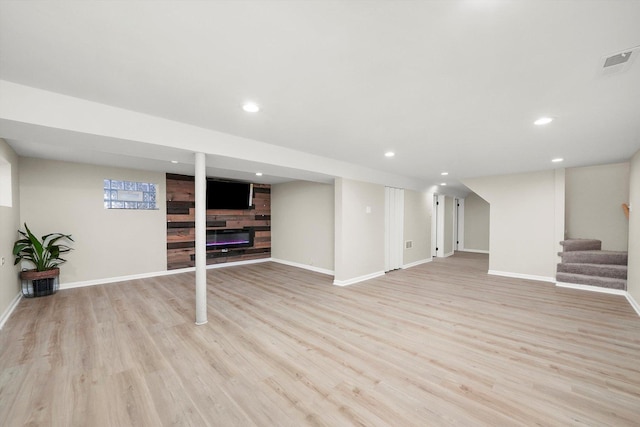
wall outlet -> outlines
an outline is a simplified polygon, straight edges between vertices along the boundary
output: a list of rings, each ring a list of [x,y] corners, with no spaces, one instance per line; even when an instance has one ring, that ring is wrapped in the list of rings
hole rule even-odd
[[[5,257],[1,257],[0,260],[0,266],[4,266],[5,264]]]
[[[411,249],[413,245],[413,242],[410,240],[405,242],[405,249]]]

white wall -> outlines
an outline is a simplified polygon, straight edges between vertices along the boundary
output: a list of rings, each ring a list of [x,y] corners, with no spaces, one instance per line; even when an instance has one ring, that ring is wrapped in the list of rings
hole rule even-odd
[[[464,200],[464,250],[489,252],[490,223],[490,204],[475,193],[470,193]]]
[[[331,271],[334,271],[334,257],[335,235],[334,222],[335,218],[334,205],[334,189],[331,185],[300,181],[271,185],[271,249],[272,257],[276,259]]]
[[[565,196],[566,206],[565,219],[567,238],[590,238],[602,240],[602,249],[609,250],[627,251],[628,244],[629,225],[621,207],[622,203],[627,203],[629,194],[629,163],[620,163],[605,165],[566,169],[566,185]]]
[[[640,303],[640,150],[632,158],[630,164],[630,191],[629,195],[631,210],[629,220],[628,271],[627,290],[637,305]],[[640,311],[640,304],[635,309]]]
[[[77,282],[162,271],[166,271],[166,226],[165,175],[161,173],[29,158],[20,158],[20,223],[26,222],[31,230],[38,235],[56,232],[71,234],[75,241],[74,250],[65,257],[69,261],[61,266],[60,286],[70,282]],[[121,210],[103,209],[103,182],[105,178],[155,183],[159,184],[157,198],[158,210]]]
[[[556,226],[556,215],[564,216],[564,206],[556,206],[556,192],[558,188],[555,170],[539,172],[468,179],[462,181],[466,186],[490,203],[490,272],[515,276],[522,276],[550,281],[554,279],[559,247]]]
[[[412,241],[412,249],[404,248],[403,255],[403,262],[404,266],[410,265],[431,260],[431,220],[433,200],[433,194],[409,190],[405,190],[404,195],[404,242]]]
[[[2,139],[0,139],[0,161],[8,163],[11,167],[10,185],[11,187],[11,203],[4,203],[5,206],[0,206],[0,258],[4,258],[4,265],[0,265],[0,320],[20,293],[19,266],[13,266],[14,258],[12,253],[14,241],[19,237],[17,231],[20,227],[19,190],[19,163],[17,155],[7,143]],[[6,181],[2,185],[7,184]]]
[[[335,277],[334,284],[345,285],[384,274],[385,192],[384,186],[341,178],[335,180]]]

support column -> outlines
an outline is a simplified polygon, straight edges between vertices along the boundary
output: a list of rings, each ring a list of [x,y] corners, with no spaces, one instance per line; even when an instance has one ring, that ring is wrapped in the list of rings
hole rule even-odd
[[[204,153],[195,153],[195,252],[196,284],[196,325],[202,325],[207,323],[207,298],[206,261],[206,159]]]

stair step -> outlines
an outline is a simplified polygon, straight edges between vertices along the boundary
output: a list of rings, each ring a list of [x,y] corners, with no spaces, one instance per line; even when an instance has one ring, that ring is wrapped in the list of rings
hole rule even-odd
[[[559,252],[558,255],[561,256],[563,263],[576,263],[599,264],[608,264],[627,265],[628,261],[628,253],[620,251],[602,251],[595,250],[591,251],[579,251]]]
[[[590,276],[578,274],[566,273],[559,272],[556,276],[556,281],[559,282],[570,283],[594,286],[605,288],[613,289],[626,290],[626,280],[614,278]]]
[[[576,251],[599,250],[603,249],[601,247],[602,244],[600,240],[592,239],[568,239],[560,242],[563,247],[563,252]]]
[[[628,269],[626,265],[602,264],[576,263],[561,263],[557,265],[557,272],[577,274],[591,276],[615,278],[626,280],[627,278],[627,271]]]

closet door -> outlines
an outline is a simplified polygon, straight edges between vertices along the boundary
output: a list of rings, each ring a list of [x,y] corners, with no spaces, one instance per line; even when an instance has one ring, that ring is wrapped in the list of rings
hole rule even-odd
[[[385,187],[385,271],[389,271],[402,268],[403,262],[403,242],[404,238],[403,234],[404,208],[404,189]]]

